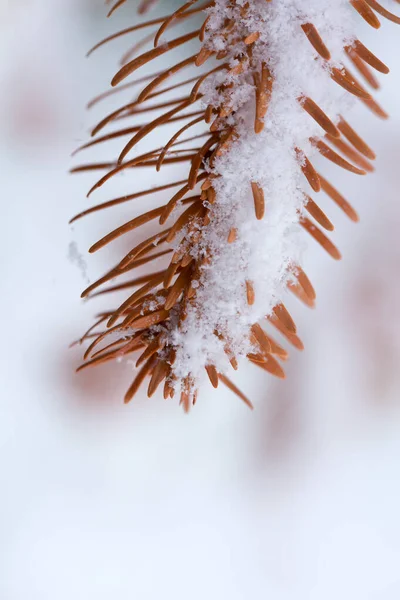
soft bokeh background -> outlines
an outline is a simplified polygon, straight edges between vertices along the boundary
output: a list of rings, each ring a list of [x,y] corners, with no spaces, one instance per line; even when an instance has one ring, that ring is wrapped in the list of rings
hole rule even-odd
[[[0,599],[5,600],[39,600],[213,599],[336,600],[397,600],[400,596],[400,364],[399,204],[400,108],[399,29],[386,22],[378,33],[360,28],[360,35],[392,69],[378,98],[392,115],[390,121],[378,122],[360,105],[351,119],[378,154],[377,173],[362,179],[330,169],[336,183],[360,213],[361,222],[356,226],[326,200],[325,208],[336,224],[334,238],[345,258],[337,265],[311,241],[305,261],[318,293],[317,309],[312,312],[289,300],[307,350],[302,354],[292,352],[286,382],[276,382],[254,368],[244,368],[237,380],[256,405],[252,413],[228,392],[205,389],[189,418],[173,403],[141,396],[126,408],[120,401],[132,375],[130,364],[111,365],[75,376],[82,349],[67,346],[84,331],[101,304],[80,303],[79,292],[110,264],[107,252],[87,260],[86,250],[101,233],[141,210],[137,204],[77,223],[72,231],[67,220],[86,206],[85,193],[95,176],[68,176],[71,151],[87,139],[88,130],[112,103],[85,113],[86,101],[106,88],[127,43],[121,40],[85,61],[86,50],[102,37],[133,21],[136,2],[132,1],[107,22],[103,0],[1,0],[0,5],[0,96],[1,276],[2,342],[0,348]],[[125,177],[97,196],[97,201],[118,195],[120,190],[132,189],[133,181]],[[134,189],[140,189],[153,174],[135,175]]]

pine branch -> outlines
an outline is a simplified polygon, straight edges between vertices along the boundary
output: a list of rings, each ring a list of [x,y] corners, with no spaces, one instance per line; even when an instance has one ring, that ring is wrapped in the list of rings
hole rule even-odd
[[[106,173],[90,190],[90,194],[127,169],[155,166],[157,171],[169,164],[182,163],[182,180],[105,202],[80,213],[78,217],[169,188],[173,191],[168,203],[135,218],[105,236],[89,250],[93,253],[123,235],[132,236],[134,246],[122,261],[83,293],[83,297],[123,289],[134,290],[121,305],[100,318],[106,328],[94,336],[92,328],[81,340],[93,339],[86,353],[82,368],[142,351],[136,363],[142,367],[124,399],[130,401],[145,378],[149,376],[148,395],[152,395],[163,382],[165,399],[177,393],[185,410],[194,404],[204,376],[215,388],[222,381],[249,405],[247,398],[231,383],[226,374],[244,358],[273,375],[284,378],[281,362],[288,354],[262,326],[269,323],[297,349],[303,348],[294,323],[283,302],[287,289],[308,306],[313,306],[316,292],[300,265],[302,228],[335,259],[340,259],[339,251],[324,231],[332,231],[334,226],[315,201],[321,189],[355,222],[359,217],[347,201],[312,165],[318,154],[356,176],[372,171],[375,154],[343,116],[353,101],[361,100],[380,119],[388,116],[367,90],[379,86],[373,72],[386,73],[390,70],[353,35],[359,16],[375,29],[380,28],[380,16],[399,24],[400,20],[374,0],[252,0],[246,3],[238,0],[188,1],[172,14],[130,27],[103,40],[92,50],[139,29],[153,29],[143,42],[153,39],[155,47],[135,57],[140,41],[124,55],[123,64],[113,79],[114,90],[95,99],[91,105],[122,89],[142,83],[146,85],[135,99],[104,118],[93,130],[94,139],[80,149],[121,137],[129,137],[118,158],[108,163],[83,165],[74,171],[105,169]],[[168,260],[165,269],[97,291],[100,286],[145,264],[150,265],[164,254]],[[155,130],[162,136],[163,126],[178,122],[177,132],[159,148],[136,156],[136,145]],[[148,77],[130,80],[136,70],[178,48],[181,60]],[[105,127],[154,110],[162,110],[162,116],[104,134]],[[161,229],[137,245],[133,230],[158,219]],[[184,22],[187,32],[173,37],[173,27]],[[189,75],[183,82],[173,79],[187,68]],[[176,149],[196,139],[196,148]],[[109,9],[111,14],[126,2],[121,0]],[[192,28],[200,15],[203,19],[201,29]],[[170,98],[169,91],[180,89],[178,97]],[[149,1],[141,3],[141,11],[151,6]],[[193,53],[195,39],[200,47]]]

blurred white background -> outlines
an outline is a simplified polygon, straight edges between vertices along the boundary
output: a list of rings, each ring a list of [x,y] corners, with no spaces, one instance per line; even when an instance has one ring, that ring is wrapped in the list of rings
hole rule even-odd
[[[78,222],[71,232],[68,219],[86,207],[85,193],[96,175],[69,176],[70,152],[87,139],[89,127],[106,111],[106,104],[89,116],[83,109],[89,99],[106,88],[127,43],[123,39],[85,61],[85,52],[102,37],[132,23],[136,4],[134,0],[107,22],[103,0],[1,0],[0,16],[1,307],[2,311],[0,438],[0,600],[72,600],[180,599],[369,600],[398,600],[400,596],[400,344],[399,223],[400,92],[399,31],[393,24],[384,23],[379,33],[360,28],[360,36],[392,68],[378,97],[392,118],[381,123],[360,106],[350,118],[378,154],[376,173],[362,179],[330,169],[335,183],[358,210],[362,221],[356,226],[326,200],[325,208],[337,226],[333,237],[345,257],[338,265],[310,241],[305,264],[319,295],[314,312],[289,301],[307,349],[302,354],[291,352],[287,381],[274,381],[252,367],[242,369],[238,382],[256,405],[253,413],[225,390],[204,389],[193,412],[185,417],[175,402],[139,397],[126,408],[121,398],[133,375],[128,364],[110,365],[76,375],[82,349],[67,346],[85,330],[100,305],[80,302],[80,291],[110,265],[105,254],[86,259],[86,250],[98,236],[141,208],[136,205]],[[115,188],[97,197],[95,202],[119,195]],[[133,183],[124,177],[118,184],[125,191]]]

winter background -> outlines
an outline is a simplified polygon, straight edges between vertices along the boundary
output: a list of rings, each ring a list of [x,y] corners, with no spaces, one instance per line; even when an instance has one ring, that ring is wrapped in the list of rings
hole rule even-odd
[[[85,113],[86,101],[106,88],[127,42],[122,39],[85,61],[85,52],[97,41],[134,19],[135,0],[107,21],[103,0],[0,0],[0,22],[1,305],[0,388],[0,600],[76,600],[241,599],[306,600],[398,600],[400,596],[400,286],[399,208],[400,105],[399,28],[385,21],[379,33],[360,27],[360,36],[392,69],[377,97],[392,117],[380,123],[360,104],[351,119],[378,155],[376,173],[361,179],[324,164],[326,170],[360,214],[360,224],[354,225],[331,203],[324,206],[337,227],[333,237],[345,258],[336,264],[310,239],[305,264],[319,296],[314,311],[288,300],[307,350],[302,353],[291,352],[286,382],[276,381],[249,365],[236,380],[256,405],[252,413],[229,391],[204,389],[194,410],[186,417],[174,402],[140,396],[126,408],[121,397],[133,376],[128,364],[109,365],[75,375],[82,349],[68,347],[89,325],[102,302],[82,303],[79,293],[111,264],[106,253],[87,259],[86,250],[100,235],[140,211],[139,203],[89,218],[70,228],[67,220],[86,207],[85,194],[95,175],[70,176],[68,167],[95,156],[89,153],[73,161],[70,156],[111,103]],[[104,191],[104,200],[133,184],[122,177],[112,190]],[[153,176],[147,171],[134,184],[136,190]]]

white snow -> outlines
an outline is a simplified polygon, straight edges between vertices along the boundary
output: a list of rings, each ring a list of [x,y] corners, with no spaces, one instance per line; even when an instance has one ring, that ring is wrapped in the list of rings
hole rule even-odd
[[[330,79],[329,65],[340,65],[344,45],[354,38],[354,20],[360,19],[346,0],[283,0],[270,2],[255,0],[250,2],[245,18],[241,13],[243,2],[236,2],[234,7],[226,0],[217,0],[214,8],[209,9],[210,21],[204,44],[215,50],[225,49],[229,54],[224,60],[235,66],[238,47],[233,38],[219,35],[227,16],[236,22],[235,36],[244,39],[252,32],[260,32],[260,37],[254,46],[253,59],[259,64],[266,62],[273,76],[273,90],[263,132],[255,135],[254,126],[255,95],[251,72],[232,77],[223,70],[203,83],[204,103],[218,106],[223,100],[216,88],[222,83],[234,83],[230,101],[237,112],[229,120],[239,134],[239,138],[225,155],[219,158],[210,170],[219,177],[215,181],[217,200],[210,210],[211,221],[195,251],[200,256],[207,248],[212,257],[211,264],[203,268],[195,302],[189,307],[187,319],[173,335],[178,349],[174,368],[176,376],[183,378],[190,374],[197,382],[202,379],[205,365],[213,362],[221,372],[231,368],[224,352],[224,344],[214,335],[216,330],[224,335],[239,359],[252,349],[248,337],[250,326],[266,316],[278,302],[284,299],[286,283],[292,275],[291,267],[299,263],[304,245],[304,236],[300,231],[298,223],[308,185],[302,172],[294,149],[298,146],[311,158],[314,153],[308,138],[323,134],[322,128],[299,106],[298,98],[304,95],[313,99],[333,121],[352,103],[351,96]],[[313,23],[330,51],[333,59],[328,63],[319,57],[301,28],[303,23]],[[258,183],[264,190],[267,212],[261,221],[256,220],[251,189],[251,181]],[[247,280],[253,282],[256,300],[252,307],[247,304],[245,286]],[[237,240],[231,244],[226,243],[231,227],[238,228]]]

